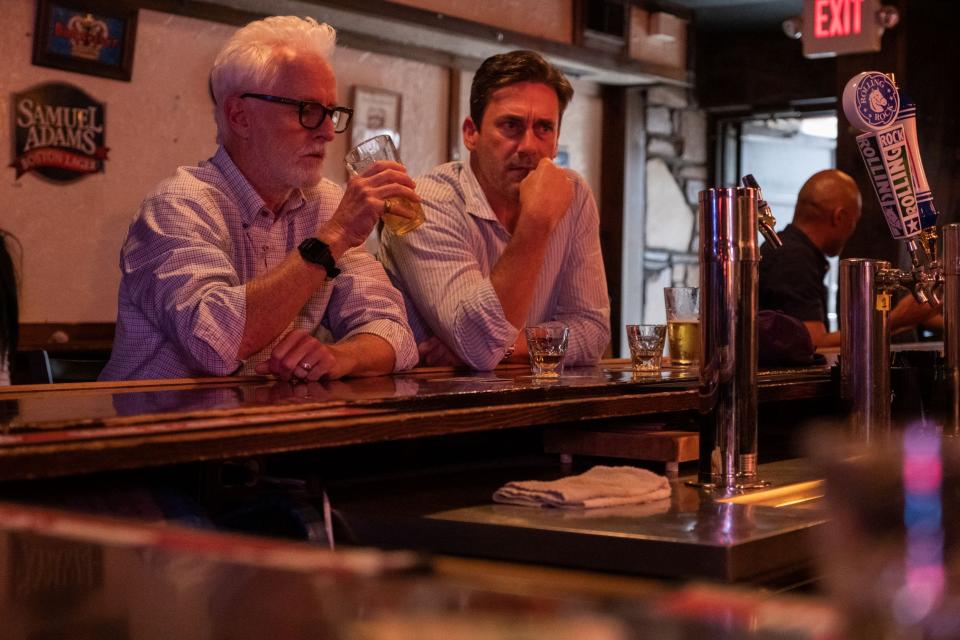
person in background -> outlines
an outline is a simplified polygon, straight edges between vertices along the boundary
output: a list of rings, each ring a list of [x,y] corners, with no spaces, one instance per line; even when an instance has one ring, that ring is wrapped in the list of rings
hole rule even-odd
[[[601,357],[610,340],[609,301],[599,239],[599,216],[593,195],[585,180],[572,171],[554,166],[562,115],[574,92],[565,76],[533,51],[515,51],[487,58],[475,74],[470,94],[470,114],[462,124],[462,135],[470,160],[442,164],[417,180],[426,220],[420,228],[400,237],[386,229],[378,255],[392,277],[407,297],[408,310],[423,364],[464,364],[479,370],[490,370],[511,354],[525,360],[527,353],[523,327],[554,320],[571,327],[565,364],[592,364]]]
[[[761,259],[759,267],[759,310],[781,311],[803,322],[816,349],[840,346],[840,332],[830,332],[827,315],[827,289],[824,280],[829,267],[827,257],[837,256],[852,235],[861,216],[861,195],[855,182],[847,173],[832,169],[818,172],[805,181],[799,193],[792,222],[779,234],[784,246],[777,248],[765,242],[761,247]],[[937,315],[937,311],[927,305],[920,305],[910,296],[906,296],[891,310],[889,321],[892,332],[910,328]]]
[[[329,141],[348,128],[353,111],[338,105],[336,80],[329,59],[335,44],[335,30],[310,18],[283,16],[254,21],[236,32],[216,57],[210,77],[219,147],[213,157],[195,167],[182,167],[144,200],[122,248],[117,327],[113,353],[100,379],[113,380],[272,373],[285,380],[337,379],[344,376],[383,374],[413,366],[418,357],[400,293],[391,285],[381,265],[361,246],[382,215],[387,197],[419,201],[413,182],[399,163],[380,161],[342,188],[321,177]],[[410,218],[413,213],[400,204],[390,212]]]
[[[13,237],[6,232],[0,231],[0,385],[10,385],[10,369],[17,346],[19,334],[19,327],[17,274],[8,244]]]

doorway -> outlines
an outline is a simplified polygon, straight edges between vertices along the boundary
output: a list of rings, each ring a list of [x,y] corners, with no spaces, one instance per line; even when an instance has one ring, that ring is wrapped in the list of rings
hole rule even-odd
[[[781,231],[792,219],[797,195],[804,182],[817,171],[836,168],[837,115],[834,111],[797,114],[757,114],[736,118],[722,118],[718,122],[717,175],[722,186],[735,186],[743,175],[752,174],[756,179],[777,220],[776,230]],[[825,279],[828,290],[828,319],[831,332],[837,329],[837,298],[838,258],[827,258],[831,266]]]

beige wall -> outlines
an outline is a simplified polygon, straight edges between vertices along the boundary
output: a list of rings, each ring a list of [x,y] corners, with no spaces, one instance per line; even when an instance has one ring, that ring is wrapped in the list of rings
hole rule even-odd
[[[144,195],[179,165],[192,164],[213,154],[215,133],[207,90],[207,74],[215,54],[235,28],[215,23],[145,10],[140,11],[132,82],[125,82],[30,65],[35,2],[31,0],[5,0],[4,14],[13,36],[0,40],[0,56],[7,70],[0,78],[0,132],[0,145],[12,154],[12,119],[10,94],[43,82],[56,81],[72,83],[106,105],[106,144],[110,150],[105,171],[68,184],[55,183],[31,173],[16,179],[7,157],[0,175],[0,198],[6,205],[0,218],[0,226],[17,235],[23,246],[21,277],[21,322],[109,322],[115,320],[119,251],[130,221]],[[350,104],[354,85],[386,88],[403,94],[401,131],[403,158],[414,177],[447,159],[449,73],[447,68],[341,47],[333,58],[342,103]],[[564,118],[561,141],[570,151],[571,166],[586,177],[599,197],[601,102],[594,84],[573,82],[577,93]],[[340,163],[348,142],[346,135],[337,137],[328,150],[327,177],[342,184],[346,175]],[[461,88],[467,95],[472,74],[463,73]]]
[[[118,252],[129,220],[146,191],[179,164],[193,162],[210,154],[214,147],[209,101],[206,95],[206,68],[231,28],[141,11],[133,80],[129,83],[30,65],[35,2],[28,0],[8,0],[5,11],[12,37],[0,40],[0,52],[7,71],[0,79],[4,96],[42,82],[61,81],[77,86],[105,104],[105,143],[110,149],[105,171],[65,185],[29,173],[16,180],[14,171],[5,167],[0,184],[0,199],[8,204],[0,225],[14,233],[24,245],[21,278],[21,322],[111,321],[115,318],[118,277]],[[0,102],[0,146],[12,154],[10,98]]]
[[[563,117],[559,144],[569,151],[569,166],[583,175],[593,190],[596,198],[600,202],[601,164],[601,155],[602,101],[596,84],[571,80],[575,93]]]

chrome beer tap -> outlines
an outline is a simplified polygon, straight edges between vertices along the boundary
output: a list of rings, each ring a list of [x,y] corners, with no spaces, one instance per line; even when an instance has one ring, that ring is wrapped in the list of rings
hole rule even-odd
[[[905,285],[920,304],[929,303],[938,306],[942,301],[943,268],[938,258],[937,245],[938,231],[936,226],[925,227],[917,236],[906,240],[907,247],[911,260],[911,271]]]
[[[767,242],[770,242],[774,247],[778,248],[782,247],[782,242],[775,230],[776,220],[768,203],[763,197],[761,188],[752,174],[748,174],[742,177],[741,181],[744,187],[755,189],[757,194],[757,209],[759,230]]]
[[[757,471],[758,263],[760,258],[757,236],[759,230],[778,247],[781,243],[774,229],[775,221],[752,176],[744,176],[744,187],[707,189],[699,193],[700,251],[700,331],[701,353],[699,388],[702,412],[698,485],[725,490],[755,488],[769,484],[760,479]]]
[[[889,313],[892,292],[899,287],[908,289],[919,303],[936,305],[944,301],[946,358],[949,378],[953,380],[953,405],[957,405],[957,390],[960,379],[960,327],[952,316],[959,302],[958,271],[956,267],[960,236],[951,224],[945,228],[945,265],[940,261],[937,250],[937,213],[923,167],[916,136],[916,106],[900,92],[892,77],[879,72],[864,72],[852,78],[845,87],[843,98],[844,111],[851,124],[863,132],[855,139],[892,236],[905,242],[912,263],[909,271],[900,270],[883,261],[851,259],[841,261],[840,271],[841,343],[841,392],[850,409],[852,431],[858,438],[868,441],[884,437],[890,428]]]

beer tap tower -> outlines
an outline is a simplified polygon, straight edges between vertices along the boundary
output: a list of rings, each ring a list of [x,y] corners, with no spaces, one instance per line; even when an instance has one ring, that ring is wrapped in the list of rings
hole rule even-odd
[[[759,478],[757,470],[758,267],[759,255],[757,230],[778,247],[782,244],[774,229],[775,220],[753,175],[743,177],[743,187],[710,189],[699,192],[700,253],[700,331],[701,353],[699,389],[701,404],[699,471],[697,485],[724,490],[757,488],[769,484]]]
[[[843,97],[844,112],[852,125],[863,132],[857,139],[857,145],[873,185],[892,236],[905,242],[911,261],[910,272],[894,268],[888,262],[868,259],[846,259],[840,263],[841,365],[841,392],[851,411],[851,427],[854,435],[867,442],[885,437],[890,428],[890,337],[888,317],[892,292],[899,287],[909,289],[919,303],[939,304],[943,297],[945,322],[945,350],[948,381],[952,381],[952,406],[958,406],[957,385],[960,378],[960,319],[953,314],[960,300],[960,225],[949,225],[944,228],[944,262],[940,262],[937,251],[937,213],[920,158],[915,126],[916,108],[898,89],[892,76],[872,71],[855,75],[847,84]]]

